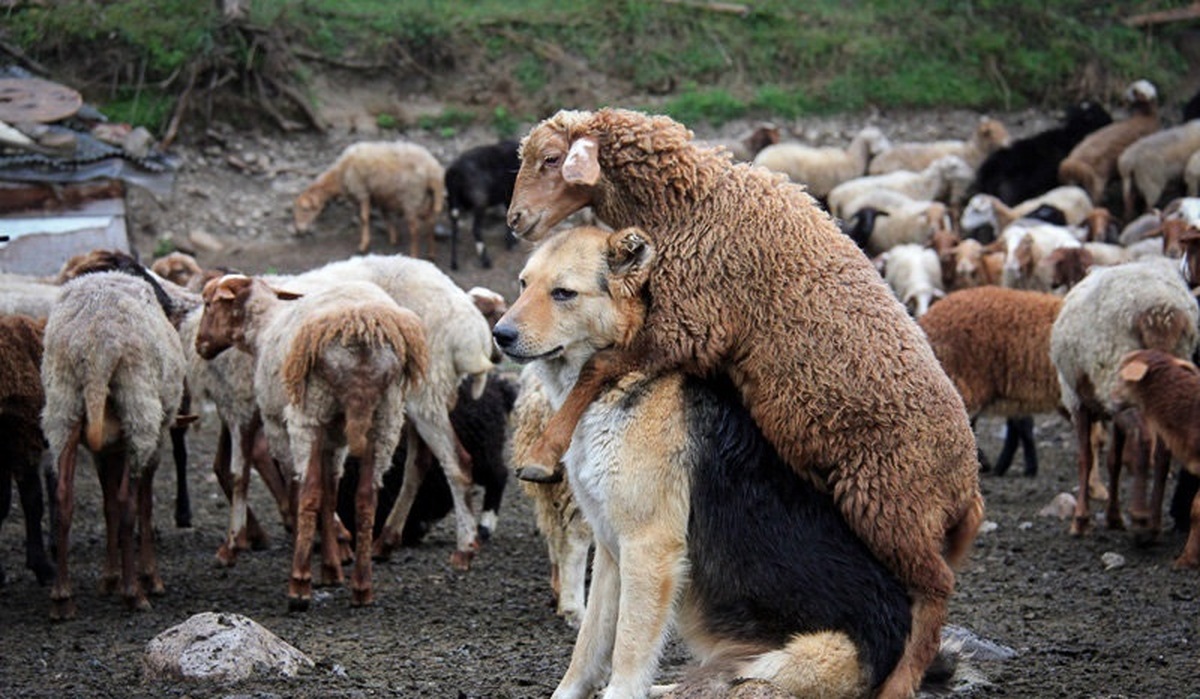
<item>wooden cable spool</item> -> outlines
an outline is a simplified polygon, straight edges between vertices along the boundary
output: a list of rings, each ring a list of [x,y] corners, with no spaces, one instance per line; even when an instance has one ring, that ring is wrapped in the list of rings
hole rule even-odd
[[[33,78],[0,78],[0,121],[11,123],[48,123],[57,121],[75,114],[82,105],[82,97],[78,91],[54,82]]]

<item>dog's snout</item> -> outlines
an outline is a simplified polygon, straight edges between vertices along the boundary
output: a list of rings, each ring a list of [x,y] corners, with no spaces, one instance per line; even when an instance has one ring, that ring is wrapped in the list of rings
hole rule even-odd
[[[512,346],[517,341],[519,334],[517,330],[514,326],[501,323],[496,326],[493,331],[493,336],[496,343],[502,350]]]

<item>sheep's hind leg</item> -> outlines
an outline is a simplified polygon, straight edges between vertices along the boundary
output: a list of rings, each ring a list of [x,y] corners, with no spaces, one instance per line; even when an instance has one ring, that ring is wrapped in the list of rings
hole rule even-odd
[[[319,524],[321,531],[321,585],[326,586],[341,585],[345,581],[342,566],[343,555],[340,540],[344,531],[348,535],[343,525],[336,519],[335,512],[338,485],[332,465],[332,454],[324,451],[320,456],[320,520]]]
[[[356,524],[357,530],[355,562],[351,580],[351,606],[367,606],[373,603],[372,572],[372,538],[377,501],[377,492],[375,486],[375,470],[376,454],[374,449],[368,449],[360,461],[356,494]]]
[[[50,593],[51,603],[50,615],[52,620],[62,620],[74,618],[77,610],[73,595],[68,566],[69,536],[74,510],[74,483],[78,448],[81,434],[81,423],[75,423],[70,430],[62,450],[58,456],[58,477],[54,495],[57,513],[55,532],[57,567],[55,580]]]
[[[309,461],[299,495],[298,501],[293,561],[288,590],[288,605],[290,611],[304,611],[309,608],[312,598],[311,554],[317,519],[317,511],[320,505],[321,474],[320,469],[320,451],[323,447],[323,436],[318,434],[311,445]]]
[[[160,596],[165,594],[165,585],[158,571],[154,540],[153,523],[153,477],[155,467],[146,470],[138,480],[137,495],[137,510],[139,538],[139,546],[138,575],[142,590],[151,595]]]

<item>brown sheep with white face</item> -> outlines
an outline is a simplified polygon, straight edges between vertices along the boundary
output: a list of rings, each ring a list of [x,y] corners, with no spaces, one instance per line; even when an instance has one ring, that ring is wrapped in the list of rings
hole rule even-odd
[[[552,422],[528,472],[548,476],[566,447],[580,415],[606,382],[634,367],[652,374],[675,370],[700,375],[729,374],[765,436],[795,470],[827,485],[850,526],[907,587],[913,602],[913,629],[901,661],[881,686],[879,697],[911,697],[936,652],[954,582],[951,565],[963,559],[983,517],[975,444],[963,404],[920,331],[861,252],[801,188],[761,168],[731,164],[727,154],[694,145],[691,132],[670,119],[620,110],[561,112],[545,121],[526,136],[508,223],[518,235],[538,241],[570,213],[590,204],[599,218],[615,228],[641,227],[657,240],[659,257],[648,281],[649,314],[628,348],[598,353]]]

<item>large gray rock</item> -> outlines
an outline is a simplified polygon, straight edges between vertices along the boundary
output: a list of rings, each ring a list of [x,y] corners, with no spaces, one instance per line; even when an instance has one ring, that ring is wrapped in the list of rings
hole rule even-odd
[[[237,614],[205,612],[194,616],[186,621],[161,633],[148,642],[143,661],[143,677],[148,680],[167,679],[209,680],[219,682],[233,682],[246,679],[253,675],[276,675],[293,678],[302,668],[310,668],[315,664],[307,656],[253,620]]]

